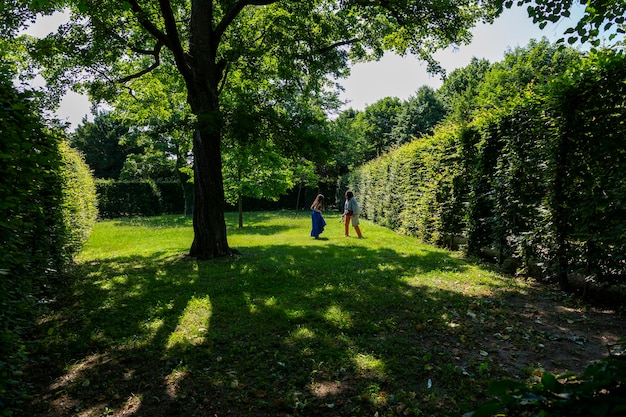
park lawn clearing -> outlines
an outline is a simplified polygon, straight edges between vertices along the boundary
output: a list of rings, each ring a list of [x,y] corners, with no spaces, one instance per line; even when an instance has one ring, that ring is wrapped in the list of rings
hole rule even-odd
[[[307,213],[284,212],[245,213],[243,230],[237,228],[236,213],[226,215],[230,246],[238,251],[237,256],[201,262],[185,256],[193,237],[190,219],[178,216],[99,221],[69,280],[40,322],[42,338],[27,374],[36,394],[32,402],[25,407],[25,415],[84,416],[112,415],[181,416],[325,416],[406,415],[415,416],[460,415],[483,402],[490,379],[536,377],[542,368],[553,372],[579,372],[591,361],[606,355],[605,345],[626,334],[623,321],[614,311],[592,308],[532,282],[501,275],[492,269],[464,259],[460,254],[429,246],[363,220],[364,239],[345,238],[338,214],[326,214],[327,226],[319,241],[310,237],[311,220]]]

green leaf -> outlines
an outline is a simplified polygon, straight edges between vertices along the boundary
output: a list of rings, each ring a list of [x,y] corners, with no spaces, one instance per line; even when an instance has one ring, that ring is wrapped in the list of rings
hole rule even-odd
[[[497,396],[505,394],[509,392],[514,392],[526,389],[526,385],[522,383],[513,380],[503,379],[504,380],[495,381],[490,384],[488,391],[489,395],[493,396]]]
[[[498,415],[502,410],[502,406],[499,402],[495,401],[491,401],[484,404],[478,409],[471,414],[471,417],[492,417]]]
[[[543,374],[541,381],[545,388],[546,388],[551,391],[556,392],[560,392],[561,386],[561,385],[558,381],[555,376],[547,372]]]

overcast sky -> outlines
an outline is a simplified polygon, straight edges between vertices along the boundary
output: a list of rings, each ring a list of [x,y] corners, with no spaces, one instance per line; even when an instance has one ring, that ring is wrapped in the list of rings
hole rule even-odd
[[[436,89],[441,85],[441,79],[436,76],[429,76],[426,71],[426,65],[412,56],[402,57],[388,53],[378,62],[356,64],[352,69],[350,78],[338,81],[346,89],[341,95],[342,100],[348,101],[344,109],[351,107],[360,110],[384,97],[397,97],[404,100],[415,94],[419,87],[428,85]],[[555,24],[551,24],[542,30],[528,18],[525,8],[518,8],[511,10],[507,10],[492,25],[480,24],[473,31],[473,40],[470,45],[447,49],[435,55],[447,72],[466,66],[471,61],[472,57],[485,58],[492,62],[500,61],[508,49],[526,46],[531,39],[540,39],[545,36],[552,41],[559,39],[572,22],[566,18]],[[90,104],[86,98],[71,92],[65,96],[57,113],[58,118],[71,123],[74,129],[90,111]],[[45,19],[27,31],[34,35],[43,36],[56,28],[60,19]]]

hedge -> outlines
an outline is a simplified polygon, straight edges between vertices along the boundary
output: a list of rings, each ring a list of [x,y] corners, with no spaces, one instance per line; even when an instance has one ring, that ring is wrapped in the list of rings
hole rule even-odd
[[[163,182],[141,181],[128,182],[101,179],[96,181],[99,214],[101,218],[113,218],[137,216],[153,216],[167,214],[183,214],[185,210],[184,194],[179,182]],[[335,184],[322,184],[316,188],[305,187],[300,190],[298,187],[281,196],[275,201],[261,199],[243,198],[243,205],[244,211],[282,210],[306,210],[319,192],[324,193],[327,197],[326,203],[328,208],[336,207],[338,203],[335,197]],[[226,210],[231,211],[236,211],[238,207],[226,205]]]
[[[101,218],[111,218],[141,216],[154,216],[162,214],[184,213],[184,197],[182,187],[177,183],[156,183],[152,181],[132,181],[96,180],[99,212]]]
[[[27,360],[36,315],[43,306],[36,302],[57,289],[64,272],[88,235],[96,217],[95,196],[89,171],[80,156],[65,144],[61,133],[52,131],[45,127],[34,100],[29,92],[18,92],[13,87],[10,76],[0,72],[0,196],[0,243],[2,248],[0,262],[0,411],[7,413],[19,408],[28,390],[21,382],[22,368]]]
[[[467,125],[443,124],[433,134],[398,148],[368,163],[339,182],[341,188],[352,188],[362,206],[363,216],[375,222],[435,244],[452,247],[461,242],[467,254],[494,260],[516,272],[539,274],[554,280],[567,287],[572,276],[606,284],[621,283],[626,275],[626,114],[626,58],[622,52],[606,51],[593,53],[565,73],[557,76],[543,87],[531,90],[506,107],[486,111]]]

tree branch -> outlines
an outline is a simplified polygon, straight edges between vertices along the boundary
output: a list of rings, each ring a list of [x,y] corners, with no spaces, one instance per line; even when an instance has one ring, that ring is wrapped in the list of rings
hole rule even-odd
[[[154,50],[148,54],[153,56],[155,61],[152,65],[136,73],[117,80],[114,82],[123,84],[129,81],[140,77],[152,71],[157,68],[160,64],[160,52],[164,44],[157,40]]]
[[[171,49],[170,40],[166,34],[160,30],[147,18],[147,14],[141,7],[136,0],[127,0],[130,5],[131,5],[131,9],[141,25],[143,27],[153,36],[159,41]]]
[[[317,50],[313,51],[314,54],[323,54],[331,50],[338,48],[342,46],[351,45],[355,43],[357,43],[361,41],[362,40],[358,38],[354,38],[348,40],[340,41]]]
[[[170,0],[159,0],[160,9],[164,20],[167,38],[171,41],[169,45],[167,45],[174,55],[175,61],[183,77],[187,78],[189,71],[187,64],[184,50],[180,42],[180,39],[175,19]]]
[[[137,0],[128,0],[134,15],[145,30],[157,40],[158,50],[156,46],[153,52],[147,51],[143,51],[137,48],[131,48],[135,53],[153,55],[160,52],[161,46],[165,46],[172,51],[176,64],[184,78],[187,78],[189,71],[186,61],[186,56],[180,41],[180,39],[170,0],[159,0],[159,5],[165,26],[165,32],[159,29],[153,22],[148,19],[147,14],[141,7]],[[129,81],[155,69],[159,64],[159,57],[155,55],[155,63],[148,68],[136,74],[131,75],[121,80]]]

